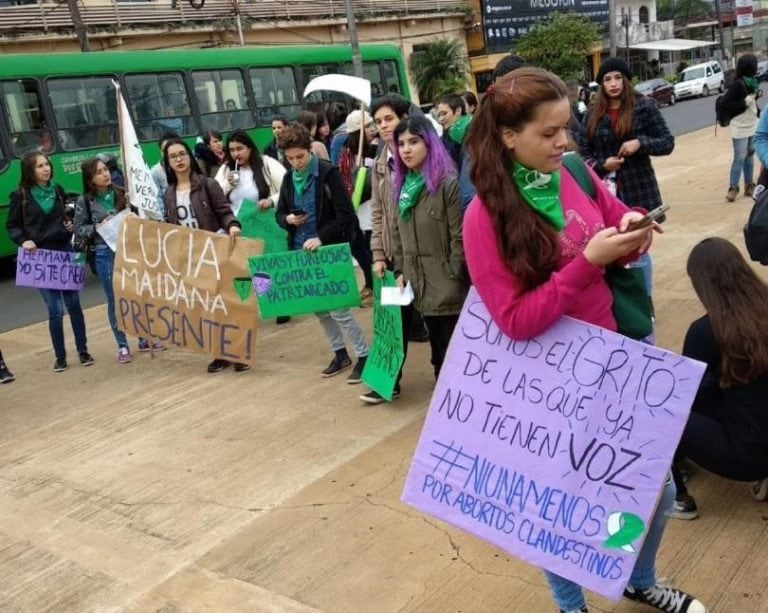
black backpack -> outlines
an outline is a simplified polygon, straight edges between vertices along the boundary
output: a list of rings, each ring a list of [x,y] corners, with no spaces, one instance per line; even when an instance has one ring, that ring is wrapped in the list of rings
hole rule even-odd
[[[764,265],[768,265],[768,190],[763,183],[756,187],[755,201],[744,229],[744,237],[747,250],[751,259]]]
[[[723,98],[725,94],[720,94],[722,95],[718,95],[715,101],[715,109],[716,121],[719,126],[724,127],[728,127],[730,123],[731,117],[727,111],[723,102]]]

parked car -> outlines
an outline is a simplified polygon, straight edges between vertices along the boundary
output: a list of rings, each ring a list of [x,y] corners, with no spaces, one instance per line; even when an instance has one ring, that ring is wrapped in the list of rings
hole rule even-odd
[[[676,98],[673,85],[662,78],[656,78],[641,82],[635,85],[635,90],[645,96],[653,99],[659,106],[667,104],[674,105],[676,101]]]
[[[677,101],[686,97],[701,96],[709,96],[711,92],[718,91],[723,92],[725,89],[725,79],[724,74],[720,65],[717,61],[710,61],[703,63],[691,66],[682,71],[678,81],[674,86],[674,91]]]
[[[764,81],[768,80],[768,60],[759,61],[758,64],[756,76],[759,81]]]

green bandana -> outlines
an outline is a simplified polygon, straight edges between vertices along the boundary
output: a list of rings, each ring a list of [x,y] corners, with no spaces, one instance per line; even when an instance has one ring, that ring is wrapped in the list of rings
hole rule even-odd
[[[56,191],[54,185],[50,184],[48,186],[44,187],[37,185],[30,188],[30,193],[32,197],[46,215],[50,213],[53,208],[56,198]]]
[[[524,201],[538,214],[550,223],[557,231],[561,231],[565,225],[564,215],[560,198],[560,172],[554,172],[550,174],[545,174],[527,168],[514,161],[512,171],[513,179]]]
[[[411,216],[411,209],[415,207],[425,186],[425,181],[421,173],[417,173],[412,171],[408,171],[404,179],[398,203],[398,208],[400,216],[403,220],[408,221]]]
[[[461,115],[448,129],[448,137],[458,145],[463,145],[472,117],[469,115]]]
[[[97,192],[95,196],[95,200],[108,212],[112,212],[116,210],[115,203],[115,193],[113,189],[109,189],[105,192]]]
[[[758,90],[759,85],[757,79],[754,77],[745,77],[741,77],[747,89],[749,94],[755,94]]]
[[[295,191],[299,197],[303,196],[304,191],[310,175],[317,166],[317,158],[312,154],[309,162],[306,167],[302,170],[293,169],[291,174]]]

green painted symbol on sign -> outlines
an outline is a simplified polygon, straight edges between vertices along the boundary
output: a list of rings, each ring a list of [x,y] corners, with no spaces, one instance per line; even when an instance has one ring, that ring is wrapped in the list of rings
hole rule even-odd
[[[620,549],[634,554],[636,551],[632,544],[637,539],[642,535],[645,529],[645,525],[642,519],[634,514],[626,512],[614,512],[608,518],[606,524],[606,529],[609,536],[603,543],[603,547],[614,549]]]

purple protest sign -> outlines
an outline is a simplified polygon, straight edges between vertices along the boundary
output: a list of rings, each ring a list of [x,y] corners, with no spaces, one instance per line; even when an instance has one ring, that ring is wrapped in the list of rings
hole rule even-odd
[[[510,341],[493,322],[473,287],[466,301],[446,356],[403,492],[403,501],[492,543],[515,556],[556,573],[598,593],[617,600],[627,584],[704,370],[703,364],[566,317],[541,335],[526,341]]]
[[[31,251],[19,247],[17,257],[16,285],[19,286],[58,290],[81,290],[84,284],[85,276],[85,264],[83,254],[67,251],[39,249]]]

